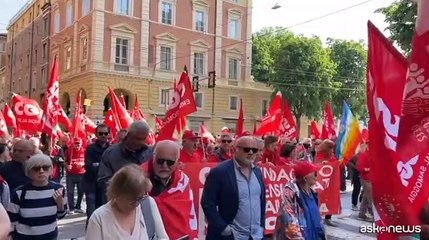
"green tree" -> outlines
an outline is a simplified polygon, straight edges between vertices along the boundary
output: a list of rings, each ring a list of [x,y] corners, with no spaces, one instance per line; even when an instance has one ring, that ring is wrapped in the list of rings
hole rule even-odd
[[[366,75],[367,52],[363,41],[354,41],[335,39],[329,39],[326,41],[330,50],[330,59],[336,63],[336,73],[333,78],[339,85],[339,90],[335,91],[331,102],[331,106],[333,109],[334,115],[340,116],[342,109],[342,102],[345,100],[349,105],[353,113],[358,116],[363,117],[367,117],[365,83]]]
[[[329,49],[323,47],[321,40],[317,37],[308,38],[300,35],[289,38],[282,42],[281,46],[273,56],[273,67],[269,83],[277,90],[281,91],[283,96],[288,99],[292,111],[298,120],[304,115],[318,118],[321,114],[325,99],[331,99],[333,92],[332,87],[336,87],[339,85],[332,80],[335,73],[336,65],[330,58],[329,53]],[[298,121],[298,130],[300,126],[300,121]]]
[[[294,34],[285,29],[280,27],[274,28],[265,28],[258,32],[253,35],[252,39],[253,43],[252,50],[252,74],[257,81],[266,82],[269,80],[270,75],[273,71],[273,66],[275,59],[276,54],[280,48],[287,39],[292,38]]]
[[[384,14],[386,19],[384,20],[390,25],[386,28],[391,32],[391,38],[395,43],[399,45],[402,50],[406,53],[409,53],[411,49],[411,42],[415,27],[415,22],[417,14],[417,5],[409,0],[398,0],[393,3],[387,7],[378,9],[376,12],[380,12]]]

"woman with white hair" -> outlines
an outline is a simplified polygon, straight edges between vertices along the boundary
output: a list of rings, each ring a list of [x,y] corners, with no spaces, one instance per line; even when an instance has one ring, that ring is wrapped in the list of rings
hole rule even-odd
[[[66,214],[66,210],[67,202],[65,197],[65,191],[63,186],[57,183],[48,180],[52,172],[52,162],[49,156],[42,154],[35,154],[24,165],[25,175],[30,179],[29,183],[23,185],[17,188],[11,195],[11,202],[7,208],[10,219],[12,223],[13,231],[12,235],[13,239],[52,240],[57,238],[58,234],[57,219],[63,218]]]

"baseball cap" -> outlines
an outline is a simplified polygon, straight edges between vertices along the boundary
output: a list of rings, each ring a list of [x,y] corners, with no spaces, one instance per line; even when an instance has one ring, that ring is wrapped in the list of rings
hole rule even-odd
[[[309,174],[309,173],[316,172],[319,170],[320,170],[321,166],[317,165],[315,165],[307,161],[303,160],[295,163],[294,167],[295,175],[296,178],[301,178]]]
[[[200,138],[199,136],[195,134],[193,130],[185,130],[183,134],[182,139],[191,139]]]

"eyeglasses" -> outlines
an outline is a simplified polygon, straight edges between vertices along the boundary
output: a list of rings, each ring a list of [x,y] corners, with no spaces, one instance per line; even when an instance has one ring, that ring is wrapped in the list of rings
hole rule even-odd
[[[221,140],[222,143],[231,143],[233,141],[231,140]]]
[[[173,166],[176,162],[176,161],[168,159],[157,158],[156,160],[157,164],[162,165],[164,165],[164,163],[168,164],[166,165],[170,167]]]
[[[98,132],[97,135],[100,136],[108,136],[109,134],[109,132]]]
[[[257,148],[253,148],[247,147],[237,146],[237,148],[241,148],[245,153],[250,153],[248,152],[252,151],[252,153],[256,153],[260,150]]]
[[[44,166],[35,166],[31,168],[32,171],[37,172],[38,172],[42,169],[44,170],[42,171],[46,171],[45,172],[50,170],[51,166],[47,165],[42,165]]]
[[[146,194],[142,196],[137,198],[134,200],[129,201],[130,205],[134,205],[138,204],[142,202],[146,199],[147,199],[148,195],[148,194]]]

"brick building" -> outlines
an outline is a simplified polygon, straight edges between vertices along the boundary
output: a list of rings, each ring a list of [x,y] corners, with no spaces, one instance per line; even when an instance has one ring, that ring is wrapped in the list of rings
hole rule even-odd
[[[110,106],[107,87],[112,86],[117,94],[123,94],[128,108],[133,108],[135,96],[138,96],[141,107],[152,125],[154,115],[163,116],[171,94],[174,79],[178,77],[186,64],[192,76],[197,76],[201,79],[207,78],[209,72],[216,71],[216,86],[214,90],[207,88],[207,80],[201,81],[200,91],[195,93],[198,110],[188,118],[188,126],[196,131],[201,121],[215,133],[225,126],[235,128],[241,98],[243,102],[245,117],[245,129],[251,130],[255,121],[264,114],[273,90],[251,78],[251,30],[252,0],[127,0],[52,0],[47,2],[43,14],[47,15],[49,32],[48,45],[49,57],[44,64],[56,56],[60,59],[60,101],[66,112],[72,112],[77,92],[83,89],[83,98],[91,99],[91,105],[86,107],[87,114],[95,121],[102,121],[105,112]],[[23,96],[30,86],[37,86],[32,97],[42,99],[42,92],[47,80],[38,74],[36,80],[31,84],[25,81],[19,85]],[[28,8],[12,20],[8,32],[18,29],[20,34],[31,25],[23,27],[21,19],[32,8]],[[25,74],[30,72],[26,67],[21,70],[15,69],[13,75],[12,88],[16,90],[16,76],[26,80]],[[43,46],[43,38],[34,38],[33,45]],[[18,42],[16,33],[9,38],[8,45],[13,41]],[[37,65],[38,70],[46,69],[41,61]],[[15,62],[23,57],[25,63],[25,54],[14,57]],[[39,4],[43,1],[32,0],[30,5]],[[46,17],[36,17],[42,24]]]

